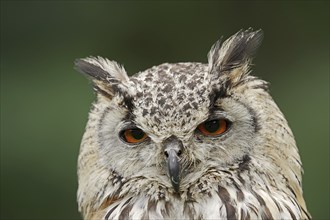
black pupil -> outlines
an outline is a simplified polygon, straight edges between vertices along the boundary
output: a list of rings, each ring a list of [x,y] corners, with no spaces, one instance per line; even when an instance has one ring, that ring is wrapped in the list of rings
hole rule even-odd
[[[139,140],[143,138],[145,134],[141,129],[132,129],[131,132],[132,137],[136,139],[137,140]]]
[[[212,120],[204,123],[205,127],[205,128],[208,132],[212,133],[216,132],[219,128],[220,124],[219,120]]]

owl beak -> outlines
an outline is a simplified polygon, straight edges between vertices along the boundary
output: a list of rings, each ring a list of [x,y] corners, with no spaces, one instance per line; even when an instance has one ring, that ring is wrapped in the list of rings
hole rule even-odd
[[[180,180],[180,169],[181,171],[180,162],[180,156],[182,152],[182,142],[177,138],[173,136],[169,138],[164,142],[164,153],[166,157],[167,163],[168,173],[173,187],[176,192],[179,192]]]
[[[171,182],[174,189],[177,193],[179,191],[180,179],[180,165],[179,161],[178,152],[173,149],[171,149],[168,151],[168,156],[167,160],[168,170]]]

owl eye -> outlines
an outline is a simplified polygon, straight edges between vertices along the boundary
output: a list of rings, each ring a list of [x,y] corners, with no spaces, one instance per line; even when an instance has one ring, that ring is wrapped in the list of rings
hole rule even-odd
[[[132,143],[134,144],[139,143],[143,141],[148,137],[146,133],[140,129],[138,128],[131,128],[133,129],[128,129],[121,132],[121,136],[124,141],[128,143]]]
[[[214,119],[216,120],[211,120],[204,122],[198,126],[198,130],[204,135],[209,136],[217,136],[222,134],[227,131],[229,126],[228,127],[229,123],[227,120],[223,119]]]

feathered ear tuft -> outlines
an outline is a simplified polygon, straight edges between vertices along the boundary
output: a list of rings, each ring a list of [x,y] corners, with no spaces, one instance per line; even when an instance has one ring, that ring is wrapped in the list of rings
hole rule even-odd
[[[241,30],[232,36],[223,43],[221,43],[221,39],[214,44],[209,52],[208,57],[209,69],[211,73],[215,72],[219,73],[223,72],[230,71],[237,68],[249,65],[257,49],[260,45],[263,37],[263,33],[262,30],[253,31],[251,27],[245,31]]]
[[[93,81],[95,90],[106,96],[111,97],[117,93],[121,93],[124,96],[132,94],[132,83],[129,78],[124,68],[114,61],[111,61],[105,58],[99,57],[86,57],[88,58],[78,59],[75,62],[75,69],[80,72],[88,76]]]

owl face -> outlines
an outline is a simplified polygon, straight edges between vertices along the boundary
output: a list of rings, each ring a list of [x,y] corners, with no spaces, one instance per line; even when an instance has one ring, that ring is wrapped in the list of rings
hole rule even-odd
[[[146,176],[169,188],[174,184],[171,180],[171,176],[177,179],[183,189],[190,185],[192,179],[198,179],[203,175],[203,171],[215,166],[228,167],[242,161],[255,144],[255,132],[257,128],[255,122],[256,115],[244,102],[243,97],[235,96],[235,88],[230,92],[234,95],[220,94],[221,86],[219,91],[212,89],[212,83],[208,77],[208,66],[200,63],[181,63],[179,64],[165,64],[147,70],[138,74],[131,79],[136,86],[136,94],[132,99],[128,99],[123,103],[124,97],[119,96],[111,99],[105,98],[102,94],[99,98],[101,101],[95,104],[96,108],[105,107],[104,114],[99,120],[100,130],[98,137],[98,149],[101,153],[103,166],[116,170],[125,177],[140,176]],[[179,156],[177,151],[169,160],[167,153],[168,140],[176,145],[177,150],[181,152]],[[170,173],[169,161],[171,158],[177,160],[175,175]],[[197,170],[200,175],[195,175]],[[223,132],[217,132],[220,128]],[[179,191],[180,186],[176,186]]]
[[[256,116],[253,110],[253,103],[246,104],[244,99],[236,90],[245,88],[240,87],[238,82],[250,77],[244,75],[246,71],[247,60],[239,60],[244,63],[236,63],[238,58],[227,62],[229,70],[224,69],[222,75],[213,70],[219,62],[215,54],[218,49],[216,44],[211,51],[209,65],[200,63],[189,63],[163,64],[139,73],[130,78],[122,73],[117,73],[121,82],[117,82],[108,72],[117,70],[124,71],[114,64],[110,69],[110,61],[99,58],[89,58],[79,61],[81,66],[89,66],[81,71],[91,75],[90,71],[94,73],[104,71],[92,76],[99,92],[99,100],[95,105],[95,109],[105,108],[102,115],[98,120],[99,127],[98,136],[98,151],[103,155],[101,164],[109,169],[114,169],[125,177],[140,176],[146,177],[157,181],[168,188],[172,185],[176,191],[180,191],[180,184],[183,189],[194,179],[199,179],[204,171],[214,166],[229,167],[245,159],[255,144]],[[245,39],[255,46],[260,42],[260,32],[254,32],[254,38]],[[242,55],[242,59],[248,59],[247,55]]]
[[[90,113],[89,120],[81,147],[78,168],[79,182],[78,199],[81,208],[85,213],[107,206],[112,207],[106,216],[120,216],[121,208],[114,212],[118,206],[123,207],[133,202],[167,200],[171,197],[194,201],[200,198],[205,203],[204,193],[211,195],[214,189],[219,193],[224,185],[237,186],[235,178],[245,184],[246,180],[242,177],[244,172],[254,173],[251,181],[261,181],[263,174],[273,182],[280,172],[284,180],[291,176],[295,176],[291,182],[282,184],[300,184],[301,165],[293,137],[281,113],[269,95],[267,89],[267,83],[255,77],[249,75],[249,67],[252,57],[262,38],[262,31],[239,31],[223,43],[219,41],[212,47],[208,55],[208,64],[192,63],[161,64],[129,77],[123,68],[115,62],[99,57],[93,57],[77,60],[76,65],[77,69],[92,79],[97,98]],[[164,215],[168,217],[186,218],[186,215],[178,216],[168,211]],[[112,206],[120,198],[126,198],[130,199]],[[291,162],[285,161],[285,157],[294,158]],[[300,192],[299,188],[291,187],[292,191]],[[185,213],[188,208],[179,203]],[[149,196],[147,200],[138,200]],[[217,207],[221,207],[221,203],[217,202]]]

